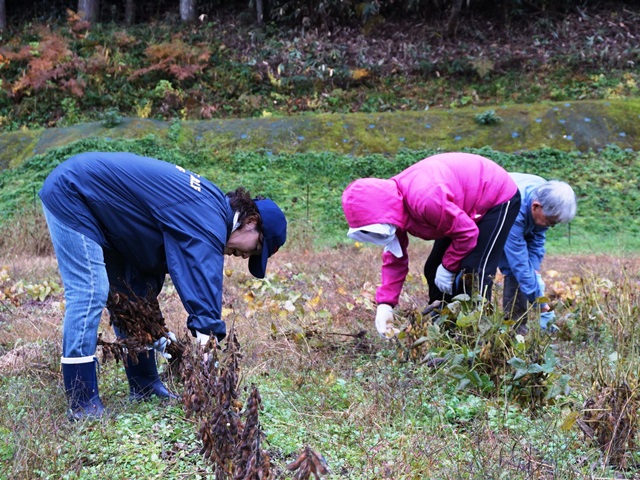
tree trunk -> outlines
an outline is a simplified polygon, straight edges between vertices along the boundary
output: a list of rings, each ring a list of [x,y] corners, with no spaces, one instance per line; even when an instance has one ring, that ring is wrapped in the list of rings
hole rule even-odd
[[[97,20],[99,8],[99,0],[78,0],[78,12],[81,18],[86,21],[93,22]]]
[[[136,12],[136,4],[135,0],[126,0],[125,7],[125,24],[130,26],[134,24],[135,20]]]
[[[460,11],[461,13],[462,5],[464,0],[452,0],[451,12],[447,23],[446,36],[451,39],[455,38],[459,21]]]
[[[260,27],[264,24],[264,11],[263,0],[256,0],[256,6],[257,22]]]
[[[182,22],[186,23],[190,23],[195,21],[196,17],[196,13],[195,4],[196,0],[180,0],[180,15]]]
[[[6,11],[6,7],[5,0],[0,0],[0,32],[2,32],[6,30],[7,26]]]

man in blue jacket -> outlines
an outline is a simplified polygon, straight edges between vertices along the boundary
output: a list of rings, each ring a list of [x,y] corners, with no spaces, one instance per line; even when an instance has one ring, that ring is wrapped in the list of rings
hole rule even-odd
[[[510,231],[499,265],[500,270],[505,275],[504,283],[503,306],[506,318],[516,321],[516,333],[527,334],[528,303],[535,305],[537,299],[544,296],[545,286],[540,273],[540,268],[545,252],[546,231],[558,224],[571,221],[576,213],[576,198],[572,189],[567,183],[558,181],[547,181],[539,176],[519,173],[509,173],[516,183],[521,194],[522,201],[519,213]],[[553,330],[555,315],[547,303],[538,304],[540,311],[540,328]]]
[[[221,317],[224,255],[231,255],[249,259],[249,271],[258,278],[264,278],[268,259],[286,242],[286,218],[278,206],[270,199],[252,199],[243,187],[226,194],[205,178],[170,163],[129,153],[90,152],[77,155],[59,165],[46,179],[40,194],[65,291],[66,308],[64,316],[62,370],[72,419],[101,416],[105,410],[98,393],[95,355],[100,319],[111,287],[125,294],[132,292],[138,296],[160,293],[166,274],[170,275],[188,315],[187,328],[204,345],[212,334],[220,341],[226,334],[226,326]],[[128,361],[126,369],[132,399],[144,399],[154,395],[164,398],[173,397],[160,380],[154,354],[146,356],[140,354],[137,366]],[[159,349],[166,345],[167,339],[157,344]]]

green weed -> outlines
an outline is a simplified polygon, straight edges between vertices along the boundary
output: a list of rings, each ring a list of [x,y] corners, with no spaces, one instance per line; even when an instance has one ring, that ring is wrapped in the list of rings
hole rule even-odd
[[[498,116],[496,115],[495,110],[488,110],[488,111],[478,114],[474,118],[475,122],[481,125],[495,125],[501,122],[503,120]]]

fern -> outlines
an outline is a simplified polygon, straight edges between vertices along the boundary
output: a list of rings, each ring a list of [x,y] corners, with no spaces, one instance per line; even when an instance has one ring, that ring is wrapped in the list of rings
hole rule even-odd
[[[211,54],[207,45],[202,44],[194,45],[189,45],[183,42],[181,38],[174,37],[173,41],[148,46],[145,51],[145,55],[151,64],[147,67],[136,70],[130,75],[129,79],[134,80],[153,72],[163,72],[180,81],[193,78],[198,74],[202,72],[207,65]]]

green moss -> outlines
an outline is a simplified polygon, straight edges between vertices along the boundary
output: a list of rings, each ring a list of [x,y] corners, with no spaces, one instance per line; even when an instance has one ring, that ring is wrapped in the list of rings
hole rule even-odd
[[[0,135],[0,170],[7,168],[14,168],[27,158],[32,156],[43,130],[35,130],[31,131],[27,130],[26,131],[12,132]]]
[[[528,151],[547,147],[563,151],[599,149],[611,144],[640,151],[640,128],[639,123],[640,99],[621,99],[608,101],[559,102],[541,104],[504,106],[493,109],[504,121],[494,125],[478,125],[474,117],[484,110],[475,108],[439,111],[338,114],[308,114],[293,116],[178,122],[171,123],[148,119],[127,118],[115,128],[106,128],[99,122],[58,129],[5,133],[0,138],[0,167],[15,166],[31,156],[86,138],[125,139],[143,138],[151,134],[185,148],[207,148],[216,153],[229,155],[236,151],[268,151],[275,153],[329,152],[359,156],[376,153],[392,155],[402,149],[438,149],[448,151],[489,146],[495,150],[507,152]]]

